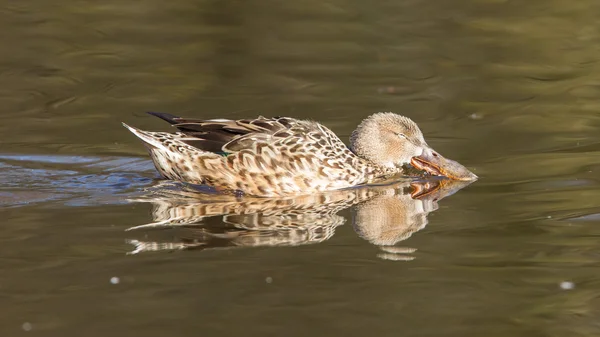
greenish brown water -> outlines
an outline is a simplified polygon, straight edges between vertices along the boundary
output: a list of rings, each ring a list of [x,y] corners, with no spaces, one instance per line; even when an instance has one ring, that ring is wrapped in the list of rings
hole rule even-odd
[[[393,336],[599,336],[600,198],[600,29],[599,2],[462,0],[442,1],[227,1],[37,1],[0,3],[0,212],[2,227],[0,234],[0,335],[13,336],[30,333],[46,336],[136,336],[195,335],[218,336]],[[199,118],[236,118],[283,115],[320,120],[345,139],[364,117],[376,111],[392,111],[410,116],[420,125],[430,145],[444,155],[467,165],[481,179],[438,202],[416,202],[401,193],[398,199],[419,210],[419,219],[392,248],[380,244],[376,223],[356,206],[341,208],[335,215],[310,219],[326,225],[291,234],[276,230],[234,240],[224,229],[232,225],[220,216],[207,219],[201,234],[194,228],[124,230],[161,219],[159,215],[197,207],[188,201],[160,206],[145,199],[160,184],[142,145],[119,122],[151,130],[167,130],[162,122],[143,114],[147,111],[162,111]],[[405,213],[391,215],[403,226]],[[178,250],[182,243],[193,249]]]

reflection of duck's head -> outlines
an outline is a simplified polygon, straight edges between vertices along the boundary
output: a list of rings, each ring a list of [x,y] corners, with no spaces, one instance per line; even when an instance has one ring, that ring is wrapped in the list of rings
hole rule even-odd
[[[427,215],[438,208],[437,202],[428,199],[422,200],[412,198],[410,194],[395,194],[393,192],[380,195],[366,202],[356,206],[355,211],[353,224],[356,231],[360,236],[375,245],[382,246],[386,246],[393,245],[408,238],[415,232],[425,227],[427,223]]]
[[[355,207],[353,226],[360,236],[373,244],[380,246],[390,246],[407,239],[415,232],[420,230],[426,226],[428,214],[438,209],[437,202],[443,198],[452,194],[469,184],[470,182],[440,180],[424,182],[414,182],[410,184],[410,193],[399,193],[393,189],[389,189],[377,196]]]
[[[351,147],[357,155],[371,161],[380,166],[393,167],[410,164],[418,169],[423,170],[433,175],[445,176],[454,179],[468,181],[475,180],[477,176],[457,162],[445,158],[431,148],[425,141],[422,133],[417,124],[409,118],[392,113],[377,113],[364,120],[352,134],[351,139]]]

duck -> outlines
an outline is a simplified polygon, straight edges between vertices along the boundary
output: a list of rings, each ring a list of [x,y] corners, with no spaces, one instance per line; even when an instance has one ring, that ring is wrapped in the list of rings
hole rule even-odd
[[[428,175],[463,181],[473,181],[479,177],[457,162],[446,158],[428,146],[418,125],[409,118],[390,112],[375,113],[365,118],[351,134],[349,147],[327,127],[315,121],[284,117],[259,117],[251,119],[197,119],[183,118],[167,113],[149,112],[149,114],[164,120],[177,129],[174,133],[145,131],[122,123],[125,127],[141,140],[147,149],[156,169],[163,178],[190,184],[209,186],[219,192],[234,194],[238,196],[271,197],[293,196],[345,189],[373,183],[406,173],[412,167]]]

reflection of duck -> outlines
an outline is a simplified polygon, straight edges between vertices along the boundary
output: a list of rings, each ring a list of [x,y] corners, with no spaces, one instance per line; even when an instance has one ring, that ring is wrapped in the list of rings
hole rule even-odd
[[[408,251],[393,246],[426,226],[428,213],[437,209],[437,201],[457,191],[470,183],[445,180],[435,180],[425,182],[407,182],[329,192],[315,195],[283,198],[247,198],[239,199],[226,195],[215,196],[189,192],[189,198],[184,193],[174,189],[169,195],[167,189],[159,189],[159,193],[137,201],[148,201],[153,203],[153,223],[134,227],[128,230],[144,230],[144,236],[162,235],[166,231],[146,231],[150,229],[165,228],[182,231],[173,242],[172,233],[167,240],[161,238],[129,241],[137,247],[133,253],[145,251],[185,249],[203,249],[268,246],[292,246],[322,242],[332,237],[336,228],[345,222],[345,218],[336,214],[341,210],[356,205],[353,225],[358,235],[383,249],[382,258],[407,259],[397,255]],[[222,220],[211,226],[210,217],[221,216]]]
[[[477,177],[457,162],[444,158],[427,145],[418,126],[408,118],[391,113],[377,113],[364,120],[351,135],[351,150],[331,131],[319,123],[285,117],[269,118],[260,117],[252,120],[202,120],[186,119],[163,113],[150,113],[174,125],[180,131],[176,133],[148,132],[124,125],[145,143],[158,171],[167,179],[212,186],[219,190],[257,196],[275,196],[300,195],[341,189],[376,181],[382,178],[405,172],[403,167],[408,164],[434,175],[440,175],[459,180],[473,180]]]
[[[394,260],[413,260],[404,253],[413,253],[417,249],[394,247],[396,243],[406,240],[414,233],[424,228],[428,224],[427,214],[438,209],[437,201],[461,188],[464,184],[460,186],[456,185],[452,186],[444,185],[445,181],[415,183],[411,184],[412,193],[394,193],[394,190],[386,190],[369,200],[357,205],[354,209],[353,227],[359,236],[373,244],[380,247],[383,252],[378,257]]]

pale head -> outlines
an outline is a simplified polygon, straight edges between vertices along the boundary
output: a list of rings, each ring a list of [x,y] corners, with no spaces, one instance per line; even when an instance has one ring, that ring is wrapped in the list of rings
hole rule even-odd
[[[372,162],[377,165],[390,168],[398,168],[406,164],[410,164],[416,168],[434,175],[439,175],[458,180],[473,180],[478,177],[457,162],[445,158],[431,148],[426,142],[421,131],[415,122],[406,117],[389,112],[382,112],[374,114],[363,120],[356,130],[352,133],[350,141],[352,150],[359,156]]]
[[[392,167],[399,166],[410,163],[412,157],[421,155],[424,149],[427,145],[419,128],[416,123],[409,118],[392,113],[386,112],[374,114],[363,120],[351,136],[351,149],[359,156],[365,158],[380,166]]]

